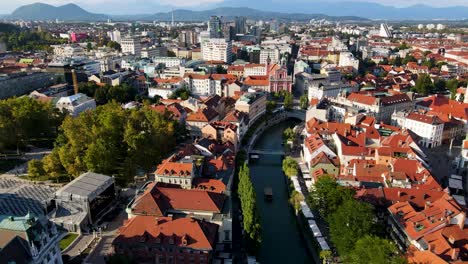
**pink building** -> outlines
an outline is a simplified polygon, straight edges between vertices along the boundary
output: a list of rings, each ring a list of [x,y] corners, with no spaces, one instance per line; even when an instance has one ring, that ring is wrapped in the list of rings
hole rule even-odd
[[[74,42],[79,42],[83,40],[88,38],[88,35],[85,33],[81,33],[71,32],[70,35],[71,42],[76,43]]]
[[[287,68],[278,64],[267,64],[267,73],[269,77],[270,87],[270,91],[268,92],[278,92],[284,90],[291,92],[292,90],[292,77],[288,75]]]

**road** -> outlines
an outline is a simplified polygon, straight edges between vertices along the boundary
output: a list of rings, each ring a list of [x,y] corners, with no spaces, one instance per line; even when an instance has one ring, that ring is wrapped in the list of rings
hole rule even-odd
[[[112,242],[117,235],[119,227],[123,226],[124,221],[128,218],[127,213],[122,209],[118,216],[108,224],[107,229],[102,232],[102,239],[95,248],[90,254],[88,258],[86,263],[101,264],[105,264],[105,257],[113,253]]]

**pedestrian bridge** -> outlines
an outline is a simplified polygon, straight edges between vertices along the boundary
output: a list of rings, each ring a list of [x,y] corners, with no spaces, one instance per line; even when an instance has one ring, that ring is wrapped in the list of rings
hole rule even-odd
[[[281,150],[259,150],[261,149],[256,150],[254,149],[249,152],[250,155],[285,155],[285,152]]]

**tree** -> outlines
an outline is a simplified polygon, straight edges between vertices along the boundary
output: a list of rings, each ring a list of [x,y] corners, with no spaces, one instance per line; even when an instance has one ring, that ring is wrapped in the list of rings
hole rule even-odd
[[[284,96],[284,102],[283,100],[284,106],[284,107],[287,111],[288,110],[292,109],[293,105],[293,97],[291,93],[287,92],[286,92]]]
[[[421,64],[428,67],[428,69],[431,69],[435,67],[436,66],[436,62],[435,58],[431,57],[433,58],[427,59]]]
[[[420,74],[416,82],[416,84],[414,88],[415,91],[420,94],[426,96],[431,92],[433,91],[435,87],[434,86],[430,77],[428,74]]]
[[[329,260],[332,256],[332,252],[329,250],[321,250],[319,256],[321,260],[322,258],[323,264],[327,264]]]
[[[12,98],[5,100],[0,100],[0,151],[11,150],[15,148],[18,149],[33,141],[55,138],[57,129],[63,120],[64,116],[57,111],[51,103],[42,103],[26,96],[18,98]]]
[[[67,117],[62,125],[62,133],[56,141],[56,149],[60,162],[67,174],[77,176],[89,170],[109,175],[115,175],[120,184],[124,184],[133,177],[136,170],[141,169],[148,172],[154,165],[159,163],[175,146],[175,121],[150,109],[148,105],[139,109],[123,110],[117,102],[112,102],[99,107],[94,111],[84,113],[75,118]]]
[[[413,56],[408,54],[403,60],[402,63],[405,65],[409,63],[410,62],[417,62],[416,58]]]
[[[436,82],[435,80],[434,86],[437,91],[441,92],[446,90],[446,81],[444,79],[440,78],[439,79],[438,78]]]
[[[276,107],[276,102],[274,101],[267,101],[266,106],[266,112],[270,114],[271,114]]]
[[[37,178],[41,177],[45,175],[45,172],[43,167],[43,163],[41,160],[35,159],[33,159],[28,162],[28,173],[29,177],[33,178]]]
[[[398,56],[394,59],[393,64],[394,65],[398,67],[402,65],[402,60],[400,56]]]
[[[121,50],[121,46],[118,42],[114,41],[110,41],[107,43],[107,47],[111,48],[120,52],[122,49]]]
[[[294,141],[296,136],[296,135],[293,129],[289,127],[287,128],[283,131],[283,136],[284,140],[289,141]]]
[[[86,48],[89,53],[93,48],[93,47],[92,43],[88,42]]]
[[[65,174],[65,170],[62,165],[60,161],[60,157],[57,149],[54,149],[51,153],[44,157],[42,161],[44,170],[48,177],[51,178],[58,179],[60,176]]]
[[[353,199],[349,199],[339,206],[335,212],[329,217],[328,221],[330,229],[331,240],[337,249],[340,255],[345,256],[352,250],[356,240],[364,236],[372,233],[374,222],[374,217],[372,209],[370,205],[365,203],[360,202]]]
[[[332,213],[336,211],[338,207],[342,205],[345,201],[353,199],[354,191],[351,189],[339,186],[334,177],[332,176],[321,176],[317,181],[310,191],[308,201],[312,208],[316,209],[323,217],[328,218]]]
[[[251,253],[255,253],[259,248],[260,244],[262,240],[261,235],[261,227],[256,205],[256,195],[250,176],[250,172],[248,167],[245,162],[240,169],[238,174],[239,176],[238,192],[240,200],[243,217],[244,230],[246,231],[247,241],[248,245],[249,245],[248,249]]]
[[[301,109],[307,110],[308,106],[309,106],[309,102],[308,97],[307,95],[302,95],[300,98],[300,105]]]
[[[221,65],[217,65],[216,68],[216,73],[219,74],[227,74],[227,70]]]
[[[404,259],[396,254],[398,250],[394,243],[386,239],[380,238],[376,236],[367,235],[356,241],[354,248],[345,259],[344,263],[353,264],[367,263],[374,264],[403,264],[407,262]]]
[[[304,196],[299,192],[295,190],[294,189],[291,193],[289,201],[290,203],[297,212],[301,207],[300,203],[303,201],[304,201]]]
[[[296,176],[298,175],[299,169],[298,163],[291,157],[288,156],[283,160],[282,165],[283,173],[284,171],[285,175],[289,177]]]
[[[458,87],[458,80],[453,78],[446,82],[446,88],[450,91],[451,95],[451,99],[455,99]]]

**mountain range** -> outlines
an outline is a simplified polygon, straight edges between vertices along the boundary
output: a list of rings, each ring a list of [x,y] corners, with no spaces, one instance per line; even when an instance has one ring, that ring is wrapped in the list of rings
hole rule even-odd
[[[3,17],[9,19],[38,20],[53,20],[57,19],[67,21],[104,21],[108,19],[119,20],[145,20],[149,21],[158,20],[170,20],[173,12],[176,21],[207,21],[211,15],[215,15],[227,17],[244,16],[254,19],[272,19],[299,20],[322,19],[341,21],[346,20],[363,21],[367,19],[396,20],[422,20],[441,19],[458,20],[468,18],[468,7],[463,6],[445,7],[438,8],[425,5],[417,5],[401,8],[366,2],[323,2],[317,1],[311,2],[307,0],[294,0],[293,4],[287,1],[283,2],[272,0],[226,0],[219,4],[215,4],[206,10],[190,10],[178,9],[171,12],[159,12],[152,14],[112,15],[92,13],[87,11],[75,4],[68,4],[60,6],[56,6],[40,3],[31,4],[19,7],[10,14]]]

